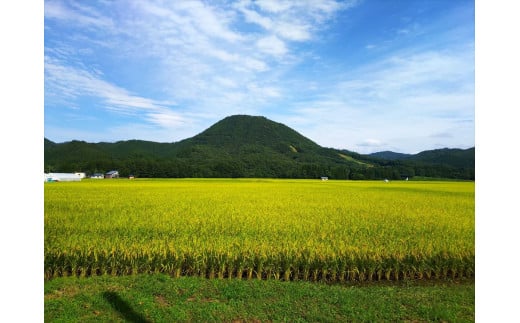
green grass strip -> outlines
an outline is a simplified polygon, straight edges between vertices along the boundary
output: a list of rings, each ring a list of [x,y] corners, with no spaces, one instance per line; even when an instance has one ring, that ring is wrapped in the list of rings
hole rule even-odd
[[[305,282],[286,282],[271,280],[208,279],[193,277],[174,278],[163,274],[145,274],[141,275],[113,277],[107,275],[84,278],[68,277],[58,278],[45,282],[45,322],[284,322],[367,322],[398,321],[421,322],[428,321],[473,322],[475,318],[475,286],[473,280],[451,281],[406,281],[392,284],[386,283],[329,285]]]

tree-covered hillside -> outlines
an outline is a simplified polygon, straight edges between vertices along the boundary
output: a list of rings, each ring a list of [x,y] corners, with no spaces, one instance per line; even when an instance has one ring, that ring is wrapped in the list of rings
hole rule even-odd
[[[453,166],[457,167],[466,168],[475,168],[475,148],[464,149],[451,149],[447,148],[434,150],[424,151],[410,157],[409,160],[433,164]]]
[[[57,144],[47,139],[44,140],[45,159],[44,172],[73,172],[80,171],[88,173],[105,172],[116,168],[122,176],[133,175],[139,177],[224,177],[317,178],[324,176],[336,179],[398,179],[415,175],[474,179],[474,168],[444,164],[428,163],[426,156],[424,161],[389,160],[377,158],[348,151],[322,147],[285,125],[258,116],[236,115],[223,119],[196,136],[174,143],[161,143],[137,140],[121,141],[113,143],[89,143],[76,140]]]
[[[379,152],[368,154],[368,156],[374,157],[382,159],[391,160],[402,160],[407,158],[413,155],[407,154],[406,154],[389,151],[383,151]]]

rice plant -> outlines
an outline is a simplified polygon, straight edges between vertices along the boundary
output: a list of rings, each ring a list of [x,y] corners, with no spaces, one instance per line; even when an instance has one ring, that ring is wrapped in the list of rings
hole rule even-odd
[[[138,180],[90,181],[44,184],[45,278],[50,279],[57,276],[124,275],[162,272],[174,276],[189,275],[217,278],[301,280],[339,282],[347,281],[458,278],[473,277],[475,265],[474,240],[474,182],[374,182],[290,180],[215,180]]]

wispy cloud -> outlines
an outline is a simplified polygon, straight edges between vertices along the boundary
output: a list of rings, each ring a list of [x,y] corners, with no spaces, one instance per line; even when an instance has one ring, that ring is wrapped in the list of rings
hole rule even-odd
[[[292,107],[293,116],[289,117],[280,116],[281,120],[294,121],[293,125],[298,128],[305,129],[311,138],[318,138],[337,147],[356,149],[361,152],[372,152],[376,148],[391,148],[391,142],[413,145],[424,142],[434,134],[450,132],[453,139],[467,132],[468,128],[453,126],[463,120],[474,120],[474,90],[473,86],[474,68],[472,47],[463,44],[452,51],[422,51],[416,52],[400,51],[392,53],[385,59],[364,66],[347,74],[332,79],[322,78],[322,86],[330,86],[329,92],[315,91],[307,92],[296,106]],[[316,125],[305,125],[306,120],[316,120]]]
[[[311,39],[313,35],[322,25],[322,23],[328,19],[338,11],[349,7],[355,5],[356,1],[347,1],[343,2],[329,1],[270,1],[266,0],[253,2],[246,0],[238,2],[235,6],[244,16],[247,22],[257,25],[269,33],[275,35],[280,38],[290,41],[305,41]]]
[[[91,7],[88,3],[79,4],[57,1],[46,2],[45,20],[78,27],[74,34],[65,36],[70,43],[80,41],[92,48],[103,47],[109,54],[118,56],[129,64],[144,59],[155,59],[155,74],[143,73],[143,81],[155,85],[162,96],[182,106],[189,106],[189,111],[224,116],[236,110],[257,111],[266,100],[281,98],[283,91],[278,82],[281,70],[296,62],[293,58],[299,54],[291,49],[290,42],[301,42],[310,39],[315,30],[325,24],[324,20],[346,6],[329,0],[321,2],[276,2],[262,1],[251,3],[246,1],[224,8],[200,1],[177,1],[164,3],[157,1],[134,1],[124,7],[119,4],[107,2],[102,4],[103,9]],[[52,47],[47,46],[45,63],[47,96],[58,93],[69,98],[85,95],[101,98],[108,110],[127,114],[148,109],[152,111],[145,120],[164,127],[176,124],[183,112],[168,112],[168,107],[157,101],[127,90],[116,83],[105,81],[111,75],[98,75],[78,61],[80,48],[65,45],[66,41],[53,40]],[[263,26],[263,30],[250,32],[237,29],[245,20]],[[84,32],[80,29],[84,26],[101,29],[106,28],[101,39],[96,33]],[[121,71],[137,67],[118,65]],[[117,15],[107,14],[117,9]],[[265,16],[267,12],[275,14],[270,17]]]
[[[262,115],[287,124],[322,145],[370,152],[374,149],[389,149],[397,141],[410,152],[415,147],[443,139],[448,143],[470,136],[474,121],[474,47],[471,28],[459,27],[459,21],[472,16],[471,8],[452,10],[434,23],[412,16],[388,27],[385,37],[362,37],[364,30],[352,30],[356,19],[349,20],[349,9],[370,10],[371,2],[322,0],[318,1],[246,0],[216,2],[192,0],[188,1],[108,1],[90,2],[45,0],[45,101],[47,121],[70,117],[58,114],[64,110],[75,113],[75,121],[86,110],[125,117],[125,121],[105,127],[105,137],[123,138],[126,130],[149,139],[164,135],[166,140],[180,139],[196,134],[222,117],[239,113]],[[55,125],[48,121],[46,128],[50,133]],[[359,35],[358,48],[352,47]],[[335,24],[336,29],[328,31]]]
[[[73,23],[74,25],[92,28],[113,28],[114,24],[111,18],[104,16],[96,10],[91,7],[80,5],[79,3],[71,2],[69,7],[60,1],[45,1],[44,14],[46,18],[51,19],[64,20]]]
[[[98,106],[117,113],[133,116],[139,116],[144,113],[148,121],[159,126],[172,126],[182,122],[183,118],[178,114],[170,110],[163,102],[135,95],[122,88],[108,82],[102,79],[102,75],[66,65],[56,59],[45,57],[45,74],[47,85],[55,91],[60,91],[72,102],[80,97],[90,97],[99,101]],[[165,102],[171,105],[171,102]]]
[[[269,36],[259,39],[256,43],[256,44],[260,51],[276,56],[283,56],[287,51],[288,50],[284,42],[279,39],[278,37],[273,35],[274,36]]]
[[[379,148],[384,146],[387,144],[384,144],[381,140],[369,138],[370,139],[366,139],[357,145],[357,146],[364,147],[374,147]]]

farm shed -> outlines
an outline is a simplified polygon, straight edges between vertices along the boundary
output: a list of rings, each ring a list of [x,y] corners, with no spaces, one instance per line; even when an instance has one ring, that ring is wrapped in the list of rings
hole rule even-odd
[[[104,177],[107,178],[119,178],[119,174],[118,171],[114,170],[107,172]]]
[[[44,179],[46,182],[65,181],[81,181],[81,176],[76,173],[45,173],[44,175]]]
[[[86,177],[86,174],[83,172],[76,172],[75,174],[77,175],[82,179]]]

